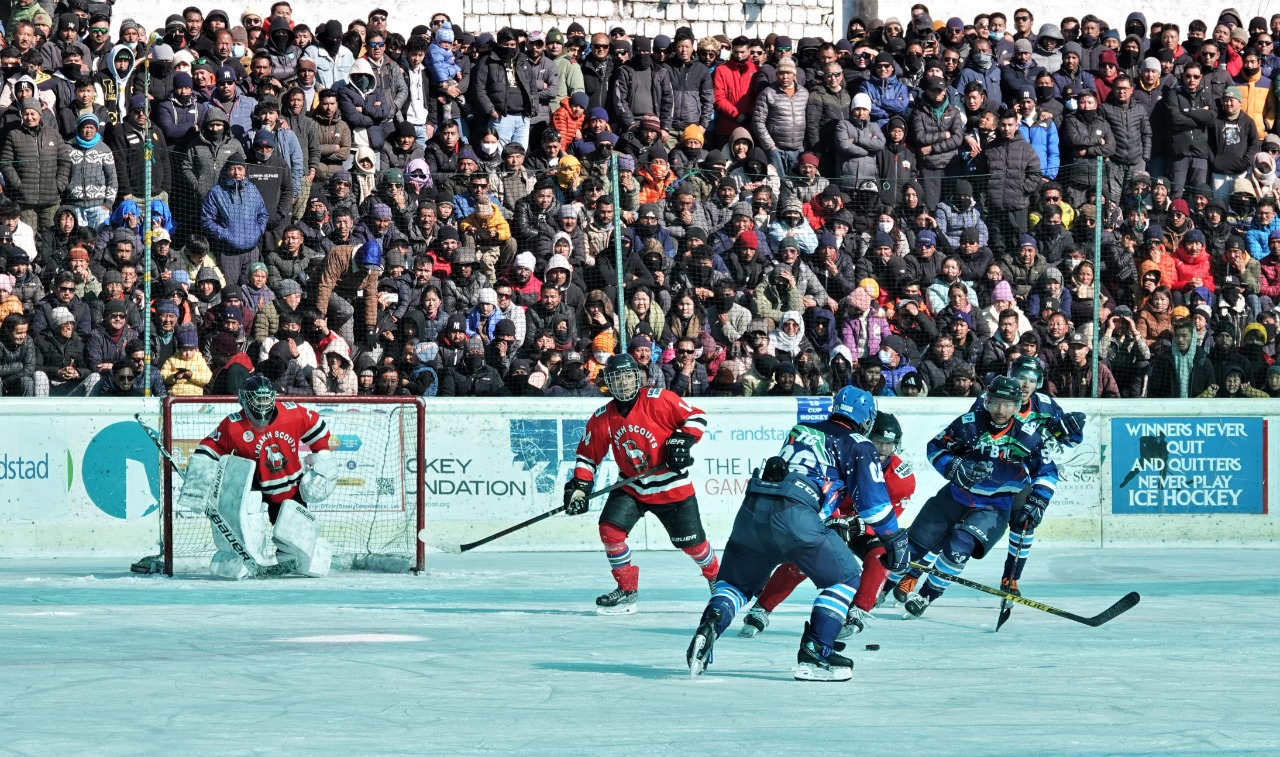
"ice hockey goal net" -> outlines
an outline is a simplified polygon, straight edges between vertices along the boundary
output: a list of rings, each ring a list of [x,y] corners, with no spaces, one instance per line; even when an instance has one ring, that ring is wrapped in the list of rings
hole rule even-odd
[[[280,399],[294,401],[321,414],[340,443],[335,453],[344,471],[334,492],[326,501],[309,506],[322,524],[322,535],[334,545],[334,568],[419,571],[424,567],[424,549],[417,536],[424,523],[424,492],[419,480],[424,469],[425,403],[419,398],[347,397],[343,398],[301,397]],[[164,478],[163,528],[164,573],[205,571],[214,550],[210,522],[203,514],[175,507],[182,482],[167,465]],[[184,469],[194,448],[229,414],[240,409],[235,397],[168,397],[163,406],[163,439],[176,464]]]

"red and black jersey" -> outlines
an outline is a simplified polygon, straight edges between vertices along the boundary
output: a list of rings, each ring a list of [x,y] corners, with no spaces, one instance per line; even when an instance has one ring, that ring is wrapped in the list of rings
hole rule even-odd
[[[916,489],[916,480],[911,465],[901,459],[898,455],[894,454],[886,461],[882,463],[882,471],[890,502],[896,517],[901,518],[904,510],[904,505],[913,495]],[[839,507],[839,514],[847,517],[856,513],[851,501],[846,497]],[[874,535],[874,531],[869,527],[864,530],[869,535]]]
[[[256,427],[240,412],[233,413],[224,419],[212,433],[200,442],[194,453],[207,455],[216,459],[231,454],[257,462],[254,485],[269,504],[278,505],[289,499],[299,501],[298,486],[303,474],[303,448],[326,451],[329,447],[329,433],[326,422],[315,412],[291,402],[277,402],[275,419],[265,427]]]
[[[593,481],[600,463],[611,450],[623,478],[632,477],[665,460],[665,443],[672,433],[679,431],[700,439],[706,427],[706,420],[702,411],[690,405],[673,392],[661,389],[648,389],[640,394],[625,417],[619,410],[617,400],[608,402],[589,419],[577,449],[577,460],[573,475],[580,480]],[[677,503],[695,495],[688,470],[674,472],[663,469],[622,489],[642,503],[653,505]]]

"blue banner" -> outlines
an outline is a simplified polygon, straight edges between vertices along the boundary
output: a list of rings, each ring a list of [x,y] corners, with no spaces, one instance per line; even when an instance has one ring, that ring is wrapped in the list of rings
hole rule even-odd
[[[832,397],[797,397],[797,423],[812,423],[826,420],[830,416]]]
[[[1168,514],[1173,513],[1266,514],[1265,422],[1259,417],[1187,417],[1135,418],[1112,418],[1112,512],[1118,514]]]

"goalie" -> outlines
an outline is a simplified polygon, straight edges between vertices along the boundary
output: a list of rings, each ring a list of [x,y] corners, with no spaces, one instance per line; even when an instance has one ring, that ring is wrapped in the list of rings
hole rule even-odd
[[[335,443],[323,419],[313,411],[292,402],[277,401],[277,393],[268,379],[256,374],[245,381],[238,395],[242,410],[228,416],[194,449],[177,504],[209,515],[217,551],[210,564],[211,574],[238,580],[275,565],[307,576],[318,577],[328,574],[332,557],[331,545],[319,535],[320,525],[306,507],[330,497],[337,483],[338,465],[330,450]],[[267,554],[267,522],[275,525],[270,536],[275,545],[275,558]],[[312,451],[303,458],[303,445]]]

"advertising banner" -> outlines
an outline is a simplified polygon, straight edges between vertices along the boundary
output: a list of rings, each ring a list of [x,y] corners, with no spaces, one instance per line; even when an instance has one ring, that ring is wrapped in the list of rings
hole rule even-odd
[[[1266,422],[1260,417],[1175,417],[1153,418],[1119,417],[1111,419],[1112,452],[1112,511],[1117,514],[1266,514]]]

